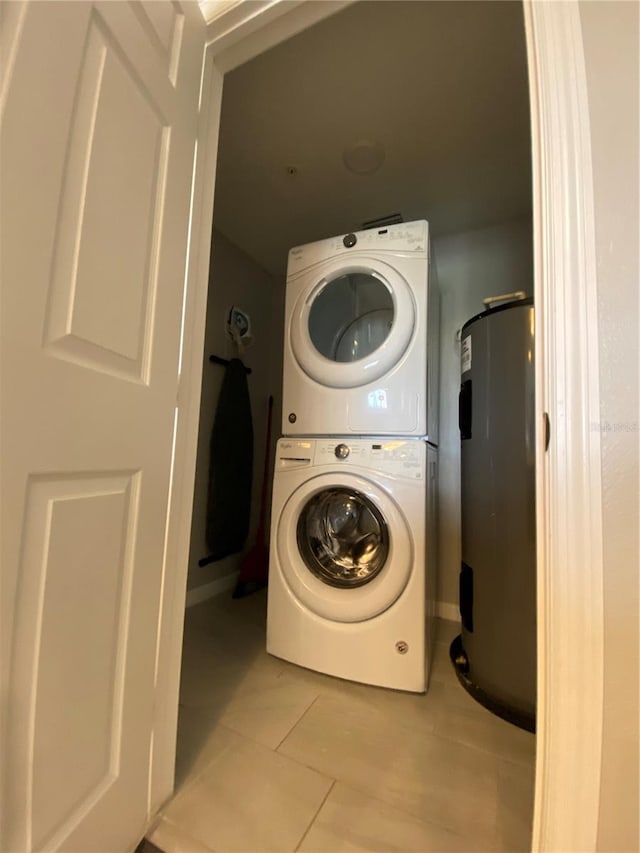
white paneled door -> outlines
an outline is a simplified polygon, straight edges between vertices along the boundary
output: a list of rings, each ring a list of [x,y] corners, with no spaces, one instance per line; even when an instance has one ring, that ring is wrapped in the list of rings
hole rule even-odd
[[[141,838],[149,818],[149,786],[156,682],[159,617],[165,579],[172,569],[164,560],[191,189],[205,27],[197,5],[165,1],[92,3],[72,2],[5,3],[0,11],[2,60],[1,215],[1,429],[3,804],[1,850],[127,851]]]

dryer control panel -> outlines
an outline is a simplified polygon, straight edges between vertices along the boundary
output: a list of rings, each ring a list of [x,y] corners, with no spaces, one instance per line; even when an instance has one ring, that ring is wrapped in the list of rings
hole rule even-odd
[[[289,253],[287,275],[289,276],[316,263],[358,252],[367,253],[386,252],[405,255],[407,254],[428,257],[429,249],[429,231],[428,224],[424,219],[407,223],[401,223],[381,228],[374,228],[338,236],[292,248]]]
[[[276,463],[276,470],[316,466],[345,466],[371,469],[387,474],[413,479],[424,479],[426,468],[426,443],[419,439],[390,439],[386,440],[366,439],[357,439],[324,438],[320,439],[280,439],[277,446]]]

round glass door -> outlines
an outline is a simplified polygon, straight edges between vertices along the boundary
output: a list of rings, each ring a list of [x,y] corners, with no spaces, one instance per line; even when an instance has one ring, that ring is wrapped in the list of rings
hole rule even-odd
[[[368,583],[380,573],[386,564],[389,553],[389,537],[388,528],[380,512],[370,499],[356,490],[339,487],[334,487],[317,493],[306,502],[300,513],[297,526],[297,539],[299,551],[307,568],[318,578],[330,586],[344,588],[358,587]]]
[[[292,355],[307,376],[324,387],[337,388],[352,388],[373,383],[393,368],[403,356],[410,344],[416,328],[416,310],[414,297],[410,286],[398,270],[379,260],[374,265],[345,267],[340,258],[325,267],[325,273],[319,281],[317,271],[310,269],[296,286],[297,295],[286,316]]]
[[[317,351],[326,358],[341,363],[357,361],[370,355],[382,345],[389,335],[394,322],[394,305],[390,290],[380,277],[365,271],[356,271],[342,274],[328,281],[313,301],[309,313],[308,321],[310,338]]]

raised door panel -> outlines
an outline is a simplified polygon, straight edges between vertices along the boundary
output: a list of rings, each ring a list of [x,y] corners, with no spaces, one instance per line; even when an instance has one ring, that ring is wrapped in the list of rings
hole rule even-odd
[[[77,93],[70,125],[68,152],[60,200],[46,337],[54,355],[137,381],[147,382],[163,208],[163,197],[170,146],[170,119],[150,88],[141,81],[101,17],[95,10],[88,23],[86,43],[78,77]],[[108,209],[102,204],[105,196],[111,200]]]
[[[171,83],[175,85],[176,81],[177,61],[179,54],[184,22],[184,17],[179,5],[175,3],[158,3],[154,0],[144,0],[133,5],[134,10],[146,31],[151,42],[161,58],[166,64],[168,77]]]
[[[82,813],[119,777],[125,654],[130,611],[132,575],[140,480],[139,475],[126,472],[116,475],[48,476],[29,479],[24,525],[24,548],[20,565],[20,594],[16,603],[16,667],[33,675],[13,683],[23,712],[13,727],[13,747],[27,772],[13,780],[17,807],[32,815],[32,844],[35,849],[55,846]]]

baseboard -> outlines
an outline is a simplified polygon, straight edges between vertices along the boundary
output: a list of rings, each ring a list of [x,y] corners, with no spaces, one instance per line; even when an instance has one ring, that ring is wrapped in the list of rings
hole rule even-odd
[[[239,573],[238,571],[225,575],[209,583],[194,588],[187,591],[185,608],[193,606],[231,589],[235,587]]]
[[[451,603],[438,601],[436,604],[436,616],[443,619],[458,622],[460,621],[460,614],[458,605]]]

